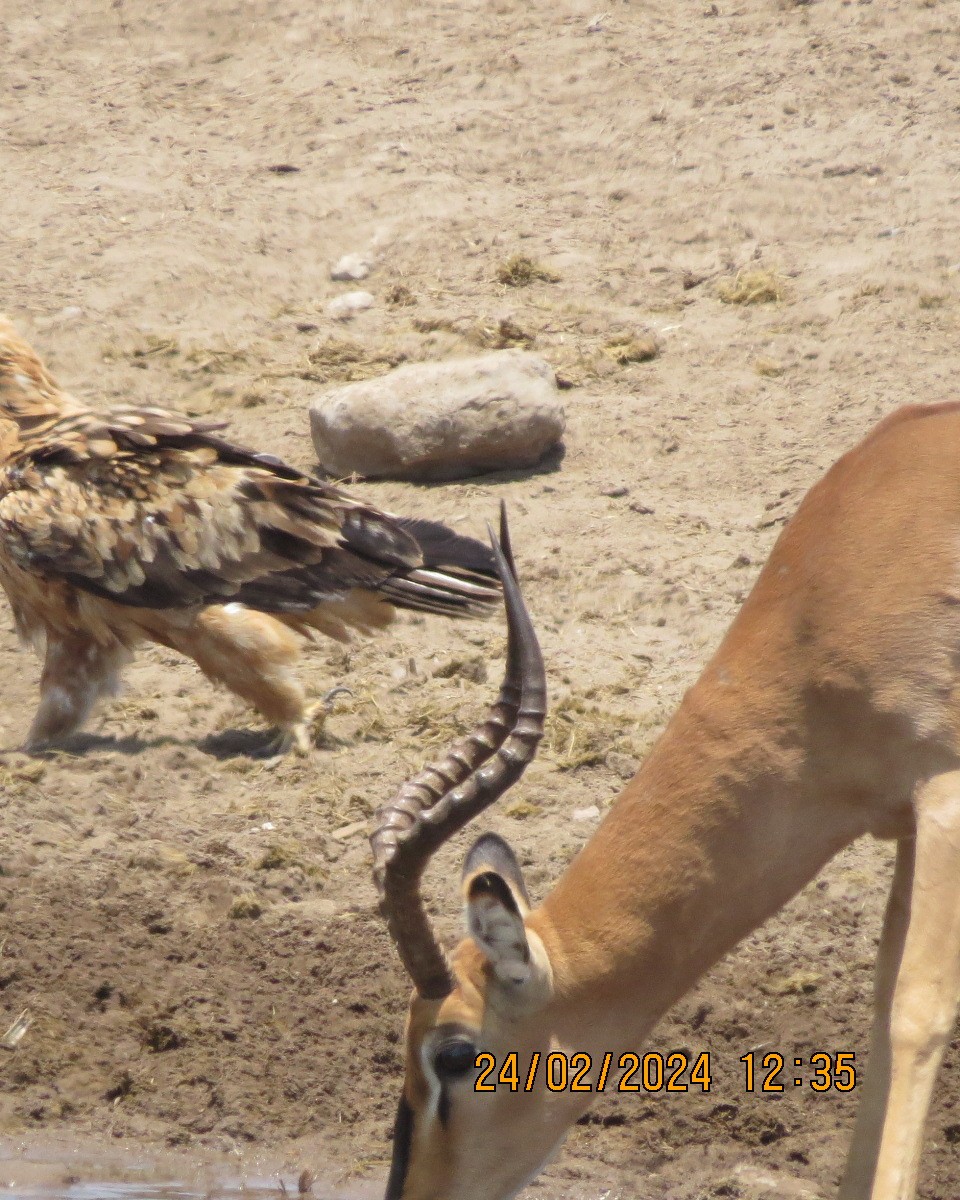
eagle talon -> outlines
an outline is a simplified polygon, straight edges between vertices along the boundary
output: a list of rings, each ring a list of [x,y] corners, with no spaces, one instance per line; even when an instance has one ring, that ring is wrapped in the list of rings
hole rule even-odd
[[[308,756],[316,743],[311,735],[311,724],[308,713],[307,718],[291,727],[280,730],[268,743],[254,754],[255,758],[270,759],[284,756],[292,751],[299,756]]]
[[[280,730],[274,738],[258,753],[257,757],[270,758],[285,755],[291,751],[299,756],[307,756],[315,748],[322,733],[326,719],[334,707],[334,701],[339,694],[353,695],[349,688],[339,686],[332,689],[320,699],[306,708],[301,719],[294,724]]]
[[[339,684],[327,692],[322,698],[321,702],[324,707],[326,713],[332,713],[334,706],[334,702],[337,696],[341,694],[347,695],[353,697],[354,693],[347,687]]]

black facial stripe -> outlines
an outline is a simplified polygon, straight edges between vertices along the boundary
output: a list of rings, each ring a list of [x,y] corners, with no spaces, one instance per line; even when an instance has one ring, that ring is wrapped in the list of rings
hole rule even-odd
[[[413,1112],[404,1095],[401,1095],[394,1126],[392,1158],[391,1167],[386,1187],[385,1200],[401,1200],[409,1164],[413,1130]]]
[[[447,1084],[441,1081],[440,1091],[438,1103],[438,1117],[441,1127],[445,1129],[448,1123],[450,1112],[450,1101],[449,1090]]]

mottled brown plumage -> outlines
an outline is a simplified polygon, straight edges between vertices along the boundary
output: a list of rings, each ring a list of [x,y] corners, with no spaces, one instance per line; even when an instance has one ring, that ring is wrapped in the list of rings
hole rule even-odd
[[[499,599],[495,568],[487,547],[433,522],[393,517],[275,459],[234,445],[220,436],[220,426],[156,408],[89,409],[61,390],[28,344],[0,316],[0,582],[9,597],[19,635],[45,653],[40,705],[27,742],[32,748],[55,742],[77,729],[100,696],[115,690],[120,670],[141,640],[160,642],[193,658],[205,673],[246,699],[281,730],[281,743],[307,749],[313,712],[292,672],[301,636],[318,631],[339,639],[386,624],[397,606],[456,616],[478,612]]]

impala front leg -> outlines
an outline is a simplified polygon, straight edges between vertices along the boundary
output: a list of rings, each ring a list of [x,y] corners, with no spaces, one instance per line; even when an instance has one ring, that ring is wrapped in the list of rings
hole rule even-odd
[[[840,1191],[841,1200],[912,1200],[916,1191],[925,1122],[937,1074],[954,1026],[960,990],[960,771],[937,776],[920,789],[916,798],[916,839],[901,841],[878,961],[876,1009],[865,1093]]]

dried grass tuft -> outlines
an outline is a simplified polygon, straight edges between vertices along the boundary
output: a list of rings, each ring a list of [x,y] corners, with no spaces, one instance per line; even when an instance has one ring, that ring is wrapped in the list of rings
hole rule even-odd
[[[506,286],[518,288],[528,286],[536,281],[549,282],[559,282],[560,276],[536,260],[522,254],[515,254],[499,265],[496,272],[497,281]]]
[[[521,820],[540,814],[542,810],[540,806],[527,800],[519,799],[505,806],[504,811],[505,815]]]
[[[762,269],[755,269],[738,273],[734,278],[721,281],[717,288],[717,296],[723,303],[745,305],[779,302],[784,299],[785,291],[782,279],[774,272]]]
[[[486,658],[480,654],[456,657],[438,666],[432,673],[432,678],[441,679],[462,678],[475,683],[486,683],[488,676],[488,670]]]
[[[512,317],[503,317],[491,322],[488,318],[474,321],[470,317],[429,314],[412,319],[413,328],[419,333],[428,334],[440,331],[454,335],[482,349],[529,348],[533,346],[537,335],[521,327]]]
[[[367,379],[384,374],[404,360],[406,356],[402,352],[387,350],[370,350],[358,343],[346,339],[329,338],[307,355],[309,366],[297,373],[299,377],[313,382],[326,383],[334,381],[351,382]]]
[[[634,363],[651,361],[659,356],[662,350],[662,345],[655,335],[623,333],[610,338],[603,347],[603,353],[622,366]]]
[[[442,314],[429,314],[422,316],[414,317],[411,322],[415,330],[420,333],[427,334],[439,331],[452,333],[461,336],[465,336],[463,325],[463,318],[449,316]]]
[[[564,771],[602,764],[610,753],[639,755],[641,748],[638,744],[636,735],[641,731],[637,720],[604,709],[588,701],[582,695],[572,694],[560,698],[554,705],[547,719],[543,745],[559,770]]]
[[[499,318],[494,325],[478,323],[469,334],[469,339],[484,349],[497,349],[516,348],[529,349],[535,344],[536,335],[526,330],[510,317]]]
[[[261,902],[255,892],[247,892],[236,897],[230,907],[228,914],[229,918],[234,920],[243,919],[255,919],[260,917],[264,910]]]
[[[256,865],[258,870],[278,870],[304,866],[299,844],[292,841],[271,843],[264,851]]]
[[[924,291],[919,294],[918,299],[918,304],[921,310],[932,310],[939,309],[947,305],[949,298],[946,294]]]
[[[808,995],[814,993],[825,979],[822,973],[814,971],[801,969],[788,975],[763,981],[760,985],[762,991],[778,996],[793,995]]]
[[[392,286],[387,292],[384,298],[387,307],[392,308],[410,307],[416,304],[416,296],[406,285],[398,283]]]
[[[207,374],[220,374],[234,372],[247,365],[248,357],[244,350],[234,347],[221,348],[195,347],[185,352],[184,359],[193,372]]]
[[[417,749],[427,755],[439,748],[444,748],[467,733],[475,722],[475,714],[465,711],[461,695],[453,698],[436,696],[425,699],[410,711],[407,722],[407,731]]]
[[[165,873],[182,878],[193,874],[197,869],[196,864],[192,862],[186,853],[176,847],[161,843],[149,844],[134,852],[128,860],[128,867],[133,870]]]

